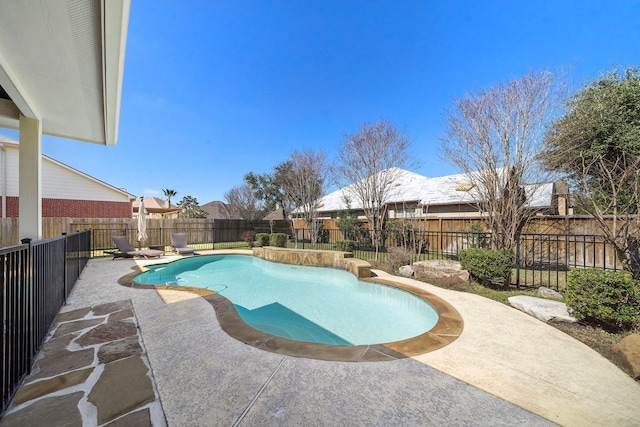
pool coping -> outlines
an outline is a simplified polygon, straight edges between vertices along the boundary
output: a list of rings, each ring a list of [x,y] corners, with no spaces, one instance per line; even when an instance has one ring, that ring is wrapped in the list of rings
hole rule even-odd
[[[246,344],[262,350],[283,355],[329,361],[358,362],[371,362],[395,360],[419,355],[437,350],[455,341],[463,331],[464,325],[462,317],[453,306],[435,295],[419,288],[391,280],[374,277],[359,279],[398,288],[418,296],[435,308],[439,316],[438,321],[432,329],[420,335],[403,340],[381,344],[348,346],[298,341],[275,336],[256,329],[244,322],[231,301],[216,292],[196,287],[161,285],[148,285],[135,282],[134,277],[145,271],[144,266],[138,266],[138,270],[124,276],[117,281],[120,285],[138,289],[170,290],[187,292],[200,296],[212,306],[221,327],[228,335]],[[219,252],[219,255],[238,253],[229,253]],[[253,255],[241,254],[248,257]]]

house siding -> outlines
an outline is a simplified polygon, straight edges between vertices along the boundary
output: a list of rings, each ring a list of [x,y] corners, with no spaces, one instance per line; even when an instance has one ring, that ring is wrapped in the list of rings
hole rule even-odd
[[[123,189],[119,189],[53,159],[42,155],[42,181],[41,185],[42,205],[42,216],[49,218],[53,217],[70,218],[132,218],[132,202],[134,198]],[[19,183],[18,179],[19,171],[19,144],[0,136],[0,153],[4,158],[5,169],[0,171],[0,190],[5,190],[0,199],[0,210],[2,207],[2,199],[6,200],[6,218],[19,218]]]
[[[42,195],[51,199],[79,200],[94,201],[119,202],[127,200],[127,196],[119,192],[112,188],[108,187],[85,175],[81,174],[76,171],[52,162],[48,158],[44,158],[42,175],[47,178],[42,181]]]

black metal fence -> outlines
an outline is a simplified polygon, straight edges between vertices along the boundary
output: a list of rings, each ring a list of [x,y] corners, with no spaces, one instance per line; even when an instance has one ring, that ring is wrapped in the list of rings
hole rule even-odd
[[[20,245],[0,249],[0,274],[2,278],[2,299],[0,309],[3,324],[0,354],[2,362],[2,381],[1,386],[3,412],[23,379],[29,372],[35,355],[39,350],[56,316],[72,289],[77,279],[88,261],[91,248],[91,233],[87,231],[39,241],[25,241]]]
[[[515,250],[515,262],[511,281],[513,285],[526,287],[541,286],[557,289],[564,288],[569,270],[573,268],[597,268],[609,270],[622,270],[615,250],[599,235],[543,234],[520,234],[517,239]],[[408,257],[408,262],[437,259],[457,259],[460,251],[467,248],[478,247],[490,248],[493,237],[491,233],[425,231],[419,230],[383,230],[379,233],[381,242],[377,249],[373,243],[369,230],[360,229],[346,234],[355,244],[354,256],[364,260],[384,262],[400,247]],[[188,244],[201,250],[210,249],[249,248],[252,237],[259,232],[270,233],[270,229],[249,227],[237,228],[217,228],[213,226],[208,228],[156,228],[147,230],[148,239],[141,243],[145,246],[170,246],[171,233],[186,232]],[[289,246],[301,248],[335,250],[339,241],[345,240],[345,233],[338,229],[322,229],[313,243],[308,229],[278,229],[272,231],[289,234]],[[93,256],[101,256],[115,247],[110,237],[124,234],[133,244],[137,242],[137,229],[110,230],[98,229],[93,231]]]
[[[147,238],[141,241],[138,240],[138,232],[136,228],[108,229],[95,229],[91,230],[93,244],[91,248],[91,253],[92,257],[98,257],[107,255],[116,248],[112,238],[116,236],[125,236],[134,247],[148,247],[161,248],[167,251],[171,244],[171,233],[185,233],[189,244],[196,247],[201,250],[206,249],[213,249],[213,243],[215,240],[215,229],[210,227],[208,228],[149,228],[146,230]],[[240,237],[235,236],[235,240],[238,241]]]
[[[558,290],[564,288],[569,270],[573,268],[596,268],[615,271],[623,269],[616,252],[611,245],[606,242],[602,236],[593,235],[545,234],[519,234],[516,239],[515,260],[511,283],[516,286],[533,287],[544,286]],[[477,247],[491,248],[492,233],[422,231],[420,230],[384,230],[380,232],[380,244],[376,251],[368,230],[357,230],[347,237],[355,242],[354,256],[364,260],[385,262],[394,248],[403,248],[411,263],[422,260],[443,259],[458,259],[459,252],[464,249]],[[323,229],[315,244],[312,244],[308,229],[300,229],[295,232],[298,248],[336,249],[336,242],[344,239],[344,235],[339,229]]]

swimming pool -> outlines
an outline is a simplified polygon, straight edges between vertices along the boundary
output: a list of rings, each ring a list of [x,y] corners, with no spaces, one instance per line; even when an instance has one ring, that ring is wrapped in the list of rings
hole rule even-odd
[[[212,255],[187,258],[169,263],[148,266],[149,270],[135,277],[136,283],[197,287],[216,292],[232,302],[240,317],[255,329],[287,339],[309,342],[350,346],[377,344],[403,340],[423,334],[431,329],[438,321],[438,313],[427,301],[411,293],[386,285],[360,280],[348,272],[330,268],[302,266],[276,263],[245,255]]]

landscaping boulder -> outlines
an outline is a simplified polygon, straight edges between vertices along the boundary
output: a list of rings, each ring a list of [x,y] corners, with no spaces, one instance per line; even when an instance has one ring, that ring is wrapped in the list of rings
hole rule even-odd
[[[413,268],[409,265],[404,265],[406,266],[402,266],[399,268],[399,272],[402,276],[409,277],[413,276],[414,272]]]
[[[563,300],[563,296],[558,292],[552,289],[544,287],[539,287],[537,292],[540,297],[558,300]]]
[[[466,283],[469,279],[469,274],[467,270],[463,270],[459,262],[450,260],[429,260],[427,261],[419,261],[412,264],[413,270],[415,277],[434,281],[435,283],[448,284]]]
[[[630,334],[612,347],[610,350],[609,357],[616,365],[620,367],[632,376],[635,380],[640,380],[640,334]]]
[[[508,298],[509,302],[513,307],[518,309],[545,322],[561,322],[574,323],[578,320],[570,314],[565,303],[557,301],[553,301],[545,299],[521,295]]]

